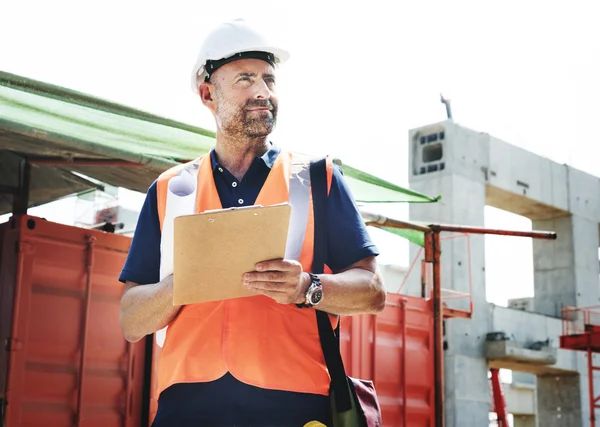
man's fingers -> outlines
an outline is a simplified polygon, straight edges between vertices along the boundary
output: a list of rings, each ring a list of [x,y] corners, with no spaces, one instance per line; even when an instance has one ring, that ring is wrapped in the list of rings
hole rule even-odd
[[[282,283],[276,283],[264,281],[254,281],[256,282],[251,282],[247,285],[245,285],[249,290],[275,292],[284,293],[288,290],[280,285]]]
[[[262,289],[250,289],[254,292],[268,297],[274,300],[280,304],[290,304],[294,302],[293,296],[285,292],[281,292],[273,291]]]
[[[289,272],[275,271],[268,271],[266,272],[253,272],[245,273],[243,277],[244,282],[286,282],[290,280]]]
[[[260,262],[255,265],[256,270],[260,272],[269,271],[291,271],[296,269],[301,265],[297,261],[289,260],[278,259],[276,260],[272,260],[264,261]]]

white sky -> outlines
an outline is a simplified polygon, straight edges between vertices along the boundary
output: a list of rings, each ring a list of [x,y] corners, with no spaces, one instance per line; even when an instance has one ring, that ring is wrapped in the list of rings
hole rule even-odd
[[[439,99],[440,92],[452,100],[453,117],[461,125],[487,133],[561,163],[566,163],[599,176],[597,157],[600,133],[595,126],[600,116],[600,5],[592,1],[506,1],[502,2],[446,1],[393,2],[389,1],[213,1],[104,1],[94,8],[88,1],[0,1],[0,69],[60,85],[213,130],[212,118],[189,88],[189,74],[204,33],[218,22],[240,16],[261,22],[288,45],[293,57],[279,73],[280,118],[274,139],[288,148],[316,154],[330,153],[357,167],[401,185],[408,185],[407,135],[409,129],[445,119],[445,110]],[[533,295],[531,243],[523,240],[489,238],[487,249],[488,299],[503,304],[507,298]],[[531,227],[529,220],[486,208],[487,226],[520,229]],[[384,251],[381,261],[404,259],[405,244],[376,235]],[[506,261],[515,267],[507,270]]]

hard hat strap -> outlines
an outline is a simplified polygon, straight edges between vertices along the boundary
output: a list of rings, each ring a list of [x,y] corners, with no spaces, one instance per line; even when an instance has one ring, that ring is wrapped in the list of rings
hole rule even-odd
[[[236,60],[245,59],[259,59],[268,62],[271,66],[275,67],[275,55],[271,53],[267,52],[259,51],[251,51],[247,52],[241,52],[227,58],[222,59],[218,60],[207,60],[206,62],[205,69],[207,74],[204,80],[208,82],[212,73],[222,66],[228,63]]]

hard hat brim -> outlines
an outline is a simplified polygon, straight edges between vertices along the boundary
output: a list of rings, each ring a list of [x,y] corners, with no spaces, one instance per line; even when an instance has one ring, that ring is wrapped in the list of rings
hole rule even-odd
[[[284,64],[288,60],[290,55],[288,51],[271,46],[259,46],[257,47],[251,47],[241,50],[230,52],[221,58],[198,58],[192,71],[191,86],[194,93],[198,93],[199,85],[204,80],[207,75],[205,68],[206,60],[212,60],[216,61],[228,58],[240,53],[255,51],[260,51],[273,54],[275,58],[275,64],[276,66]],[[244,59],[243,57],[239,59]]]

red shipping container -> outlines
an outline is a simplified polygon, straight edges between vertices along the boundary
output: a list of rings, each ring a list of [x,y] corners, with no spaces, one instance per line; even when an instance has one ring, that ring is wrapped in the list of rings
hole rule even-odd
[[[149,374],[156,368],[159,351],[152,336],[135,344],[129,344],[123,339],[118,322],[119,303],[122,289],[117,280],[132,239],[126,237],[51,223],[35,217],[22,216],[0,226],[0,334],[9,344],[8,351],[0,351],[0,383],[7,387],[6,427],[29,426],[148,426],[156,410],[156,398]],[[348,375],[374,380],[382,409],[384,427],[424,427],[434,425],[434,382],[433,315],[431,300],[389,293],[385,311],[378,316],[360,315],[343,318],[341,340],[342,352]],[[82,348],[84,348],[83,369],[80,369]],[[149,350],[153,347],[155,351],[153,359]]]
[[[434,425],[434,362],[433,339],[433,317],[432,304],[430,300],[403,295],[388,293],[386,308],[382,313],[376,316],[370,315],[360,315],[342,318],[341,329],[341,348],[347,374],[352,377],[374,380],[375,385],[382,411],[382,419],[384,427],[429,427]]]
[[[148,423],[148,377],[145,367],[145,340],[131,345],[124,340],[119,325],[119,306],[122,289],[117,280],[131,243],[131,238],[52,223],[36,217],[20,216],[1,226],[2,245],[0,261],[0,329],[2,341],[7,343],[0,356],[0,378],[6,398],[5,417],[6,427],[132,426],[137,427]]]

